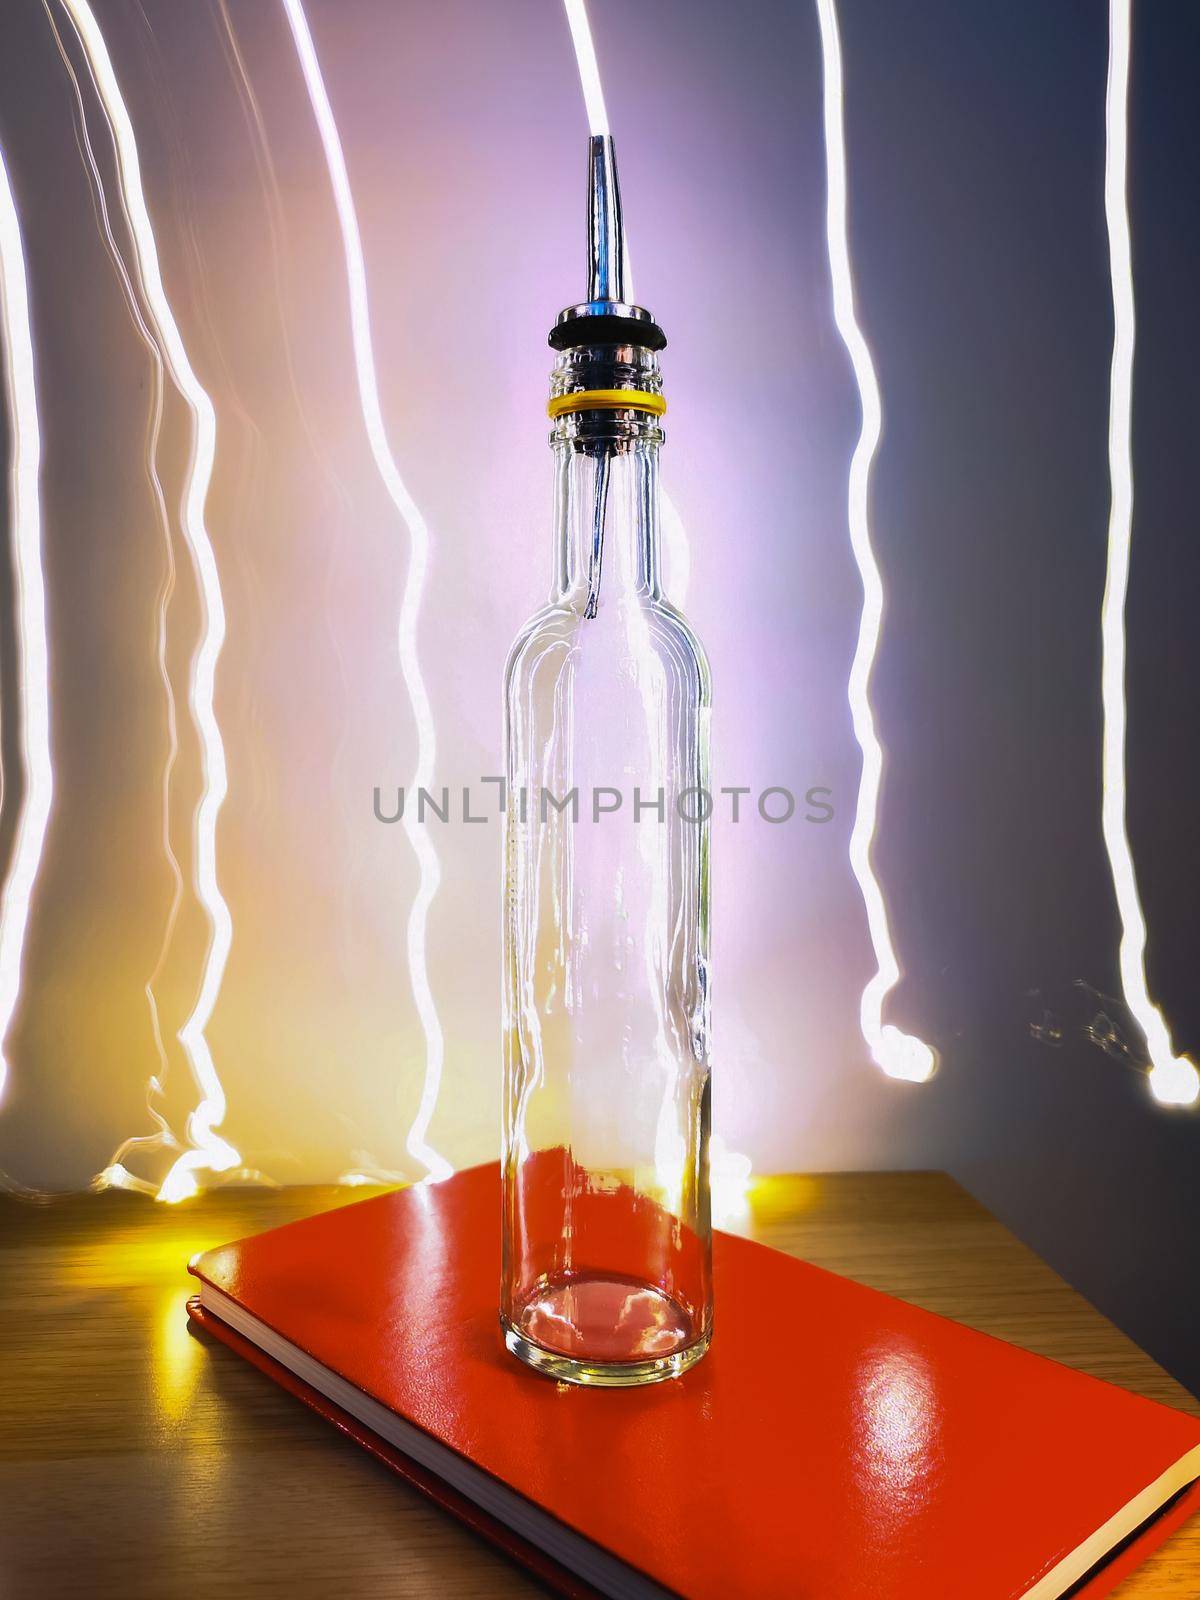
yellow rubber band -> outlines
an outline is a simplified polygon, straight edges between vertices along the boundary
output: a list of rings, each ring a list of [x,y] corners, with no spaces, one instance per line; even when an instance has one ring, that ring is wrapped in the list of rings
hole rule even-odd
[[[598,389],[570,393],[554,397],[547,404],[547,414],[552,419],[583,410],[610,410],[633,409],[660,416],[668,409],[666,399],[662,395],[634,389]]]

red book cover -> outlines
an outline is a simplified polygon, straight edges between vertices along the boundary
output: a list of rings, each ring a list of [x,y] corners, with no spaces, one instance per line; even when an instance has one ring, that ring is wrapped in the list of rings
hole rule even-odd
[[[1200,1422],[764,1247],[726,1234],[715,1237],[716,1330],[710,1354],[682,1378],[642,1389],[596,1390],[549,1382],[504,1351],[497,1322],[499,1180],[494,1165],[336,1210],[205,1254],[190,1265],[202,1285],[196,1318],[423,1489],[568,1594],[681,1595],[700,1600],[795,1596],[811,1600],[1038,1600],[1104,1593],[1193,1508],[1200,1476]],[[1081,1589],[1074,1586],[1117,1546],[1121,1551]]]

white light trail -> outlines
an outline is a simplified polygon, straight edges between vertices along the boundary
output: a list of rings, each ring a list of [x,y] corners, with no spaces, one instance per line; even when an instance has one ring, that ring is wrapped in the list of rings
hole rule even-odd
[[[215,670],[225,637],[224,606],[215,556],[205,520],[205,507],[215,458],[216,422],[211,400],[192,367],[162,279],[155,235],[144,194],[136,136],[103,36],[87,0],[61,0],[80,38],[115,143],[122,196],[148,315],[171,377],[188,407],[192,424],[191,450],[184,490],[182,527],[199,583],[202,606],[202,636],[190,666],[189,703],[201,741],[203,790],[194,821],[195,886],[209,923],[209,937],[198,996],[192,1011],[178,1033],[201,1096],[186,1125],[191,1147],[178,1156],[158,1192],[159,1200],[177,1201],[197,1192],[197,1172],[227,1172],[240,1164],[238,1152],[216,1131],[226,1114],[226,1100],[205,1033],[220,991],[232,938],[232,920],[217,877],[216,829],[228,785],[224,748],[214,706]]]
[[[347,278],[351,330],[360,403],[372,455],[382,482],[410,535],[410,560],[398,625],[398,648],[402,674],[413,709],[418,744],[417,767],[409,792],[431,787],[436,755],[436,737],[431,708],[417,656],[417,635],[421,602],[429,559],[429,532],[424,518],[403,481],[389,444],[380,401],[371,333],[366,271],[358,221],[341,141],[301,0],[281,0],[292,32],[325,157],[339,221]],[[428,1143],[428,1132],[440,1090],[444,1059],[444,1038],[429,981],[426,944],[429,910],[440,883],[440,862],[427,831],[419,826],[409,806],[402,823],[419,864],[419,884],[408,922],[407,947],[410,981],[426,1045],[426,1068],[420,1105],[405,1142],[409,1153],[426,1167],[430,1179],[437,1182],[453,1174],[453,1166]]]
[[[10,433],[9,522],[14,572],[14,594],[19,673],[17,693],[24,786],[9,873],[0,892],[0,1096],[8,1077],[7,1039],[20,999],[25,940],[53,797],[49,715],[50,701],[40,498],[40,431],[27,279],[20,223],[3,154],[0,150],[0,326]]]
[[[871,352],[857,318],[849,251],[842,56],[834,0],[817,0],[823,63],[823,102],[827,182],[827,238],[836,325],[851,362],[860,398],[863,421],[848,473],[848,515],[851,544],[864,590],[859,634],[847,689],[855,737],[862,753],[862,772],[849,849],[850,862],[863,897],[877,970],[863,991],[860,1011],[861,1029],[875,1063],[890,1077],[916,1082],[928,1080],[935,1068],[935,1055],[925,1042],[882,1021],[883,1003],[900,976],[881,887],[871,864],[871,848],[876,828],[883,759],[870,698],[870,682],[881,631],[884,599],[882,579],[872,546],[869,517],[870,474],[881,431],[882,404]]]
[[[609,134],[610,128],[593,40],[586,11],[584,0],[564,0],[564,5],[576,55],[590,133],[594,135]]]
[[[1102,607],[1102,697],[1104,720],[1102,755],[1102,825],[1122,928],[1119,962],[1125,1002],[1145,1034],[1152,1064],[1149,1079],[1153,1094],[1162,1104],[1193,1104],[1200,1098],[1200,1074],[1191,1062],[1175,1055],[1164,1017],[1149,996],[1145,967],[1147,936],[1126,824],[1126,659],[1125,608],[1130,566],[1134,485],[1131,447],[1135,311],[1130,222],[1127,201],[1128,141],[1128,98],[1131,34],[1131,0],[1110,0],[1110,48],[1106,103],[1105,207],[1108,235],[1114,321],[1108,446],[1111,493],[1106,584]]]
[[[90,136],[82,88],[68,51],[65,47],[48,0],[42,2],[76,102],[78,142],[91,185],[101,235],[120,284],[134,329],[150,360],[152,381],[146,440],[147,474],[164,551],[164,572],[157,599],[153,648],[163,693],[166,716],[167,753],[160,785],[161,838],[172,886],[171,899],[157,958],[144,986],[159,1071],[147,1081],[147,1109],[157,1131],[125,1139],[93,1182],[93,1188],[121,1187],[155,1196],[158,1185],[135,1176],[125,1163],[133,1153],[180,1148],[177,1140],[154,1100],[162,1091],[169,1066],[157,1001],[157,986],[170,950],[184,895],[184,877],[171,840],[171,786],[179,751],[175,697],[167,661],[167,616],[177,577],[168,506],[158,467],[158,450],[164,416],[165,374],[163,359],[145,319],[133,279],[137,272],[128,268],[114,232],[101,171]],[[130,218],[120,202],[127,231]]]

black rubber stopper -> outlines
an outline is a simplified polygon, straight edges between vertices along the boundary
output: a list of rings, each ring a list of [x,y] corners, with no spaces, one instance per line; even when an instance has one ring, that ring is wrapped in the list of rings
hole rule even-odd
[[[549,346],[558,351],[589,345],[635,345],[655,351],[665,348],[667,341],[663,330],[654,322],[605,314],[575,316],[553,327],[548,336]]]

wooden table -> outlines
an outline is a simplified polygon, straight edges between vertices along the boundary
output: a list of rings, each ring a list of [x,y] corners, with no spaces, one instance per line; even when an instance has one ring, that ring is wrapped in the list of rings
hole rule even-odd
[[[8,1600],[87,1596],[97,1600],[193,1600],[205,1594],[296,1599],[364,1596],[494,1600],[541,1593],[536,1585],[226,1349],[189,1334],[183,1308],[190,1286],[182,1267],[192,1252],[361,1196],[362,1191],[307,1188],[272,1193],[226,1190],[171,1209],[124,1193],[73,1197],[42,1205],[0,1200],[0,1593]],[[744,1230],[778,1247],[1166,1403],[1200,1413],[1188,1394],[946,1176],[937,1172],[773,1178],[756,1186]],[[1200,1595],[1200,1517],[1196,1517],[1115,1593],[1123,1600],[1193,1600]]]

